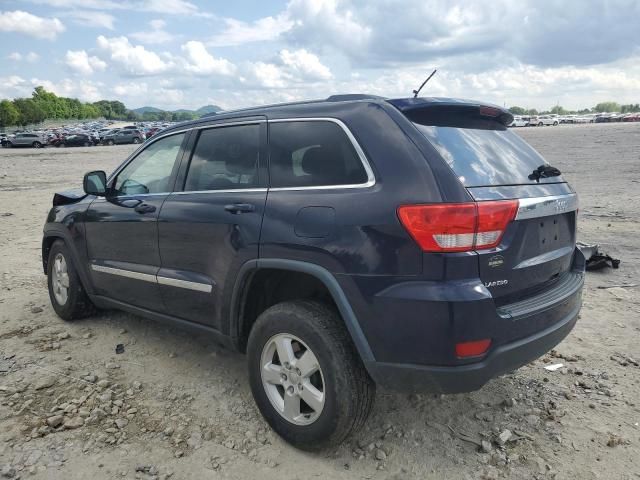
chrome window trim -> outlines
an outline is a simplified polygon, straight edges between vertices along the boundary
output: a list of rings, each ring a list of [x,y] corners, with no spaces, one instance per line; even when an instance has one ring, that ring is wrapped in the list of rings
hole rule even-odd
[[[296,117],[295,118],[269,119],[268,123],[300,122],[319,121],[331,122],[338,125],[346,135],[353,146],[364,168],[367,175],[367,181],[363,183],[359,184],[331,185],[293,187],[270,187],[268,191],[294,191],[317,190],[352,189],[361,188],[368,188],[374,186],[376,182],[375,176],[368,160],[363,150],[350,130],[345,123],[336,118],[330,117]]]
[[[263,192],[263,193],[268,191],[268,188],[264,187],[259,188],[233,189],[207,190],[187,191],[176,191],[171,193],[171,195],[176,195],[199,194],[222,193],[242,193]]]
[[[94,271],[144,281],[164,285],[188,289],[201,292],[208,293],[212,292],[212,285],[203,283],[178,279],[157,275],[149,274],[95,264],[91,264],[91,269]]]
[[[163,134],[154,135],[148,142],[146,140],[133,152],[129,156],[108,178],[108,183],[137,156],[140,152],[148,147],[152,144],[166,137],[183,133],[187,133],[191,131],[198,130],[223,127],[227,126],[248,125],[266,123],[266,118],[264,119],[259,119],[243,121],[230,122],[215,124],[210,124],[195,126],[178,130],[174,130]],[[165,192],[169,194],[173,192]]]
[[[568,212],[578,210],[578,198],[576,194],[571,194],[550,196],[519,199],[519,206],[516,216],[516,220],[528,219],[561,214]]]

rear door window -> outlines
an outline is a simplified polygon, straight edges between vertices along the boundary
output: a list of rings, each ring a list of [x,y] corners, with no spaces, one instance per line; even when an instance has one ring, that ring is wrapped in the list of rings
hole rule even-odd
[[[463,185],[469,187],[503,185],[535,184],[536,180],[529,177],[535,169],[546,163],[543,157],[530,146],[518,135],[497,122],[486,122],[480,125],[474,125],[458,127],[449,125],[443,126],[414,123],[436,149],[456,174]],[[564,182],[560,176],[539,179],[541,183],[551,183]]]
[[[269,167],[271,187],[288,188],[361,185],[367,182],[368,176],[363,164],[353,144],[341,127],[332,121],[288,121],[284,122],[269,122],[269,144],[270,154]]]
[[[260,146],[260,124],[255,124],[213,128],[201,131],[191,159],[185,185],[184,191],[201,191],[251,188],[258,186],[258,166]]]

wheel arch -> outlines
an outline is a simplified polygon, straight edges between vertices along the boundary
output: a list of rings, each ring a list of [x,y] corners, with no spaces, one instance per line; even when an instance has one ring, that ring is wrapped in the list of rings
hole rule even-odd
[[[73,265],[78,273],[82,285],[87,293],[92,294],[94,293],[94,289],[83,263],[79,257],[74,244],[73,240],[70,235],[61,230],[53,230],[45,231],[42,241],[42,262],[44,275],[47,275],[49,255],[51,248],[56,240],[63,240],[69,251]]]
[[[246,309],[256,279],[260,272],[273,271],[309,276],[325,289],[339,313],[360,356],[365,365],[370,361],[374,360],[373,354],[354,312],[344,292],[335,278],[328,270],[316,264],[301,261],[285,259],[260,259],[247,262],[240,269],[233,289],[231,301],[229,332],[238,350],[244,351],[246,347],[246,341],[251,327],[255,321]]]

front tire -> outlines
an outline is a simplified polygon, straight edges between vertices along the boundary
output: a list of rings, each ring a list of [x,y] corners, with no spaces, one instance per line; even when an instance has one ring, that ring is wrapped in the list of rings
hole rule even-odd
[[[38,149],[36,148],[41,148],[42,144],[40,142],[36,141],[34,141],[32,145],[32,147]]]
[[[375,386],[365,369],[338,314],[325,304],[306,300],[284,302],[271,307],[261,314],[252,328],[247,347],[250,383],[255,401],[264,418],[283,439],[302,450],[317,450],[341,443],[347,436],[361,427],[371,411],[375,395]]]
[[[138,144],[140,143],[140,139],[139,139],[136,137],[134,137],[133,140],[133,144]]]
[[[72,261],[70,252],[63,240],[56,240],[50,249],[47,267],[47,279],[50,301],[57,315],[67,321],[83,318],[95,312],[95,308],[89,299],[80,280],[78,273]]]

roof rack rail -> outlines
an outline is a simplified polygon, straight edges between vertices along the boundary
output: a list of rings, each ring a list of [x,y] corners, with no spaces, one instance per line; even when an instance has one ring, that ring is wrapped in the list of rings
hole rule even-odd
[[[339,94],[330,96],[325,100],[328,102],[339,102],[343,101],[364,100],[382,100],[386,98],[384,97],[375,95],[365,94]]]

